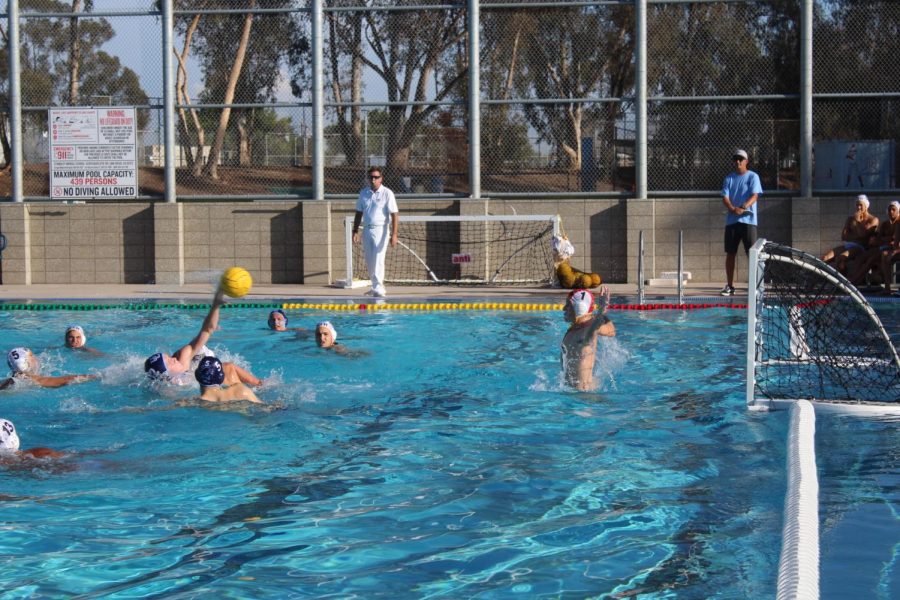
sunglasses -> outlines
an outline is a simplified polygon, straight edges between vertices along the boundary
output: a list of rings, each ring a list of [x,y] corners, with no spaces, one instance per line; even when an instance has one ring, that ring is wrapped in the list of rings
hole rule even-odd
[[[733,157],[733,161],[738,162],[742,162],[746,160],[745,158],[735,156],[737,157]]]
[[[383,177],[380,175],[370,175],[369,178],[371,180],[375,180],[380,179]]]

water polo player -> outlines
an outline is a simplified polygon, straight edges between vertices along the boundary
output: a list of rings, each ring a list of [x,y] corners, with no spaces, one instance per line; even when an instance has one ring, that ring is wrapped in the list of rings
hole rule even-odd
[[[598,294],[599,304],[595,313],[595,297],[589,290],[577,289],[569,293],[564,308],[564,319],[571,324],[562,341],[561,361],[566,383],[581,391],[589,391],[597,388],[593,380],[593,370],[595,362],[598,336],[616,336],[615,327],[605,314],[609,302],[610,292],[607,288],[601,287]]]
[[[40,374],[40,362],[30,349],[22,347],[18,347],[9,351],[7,355],[7,361],[12,376],[0,383],[0,389],[5,389],[11,386],[18,380],[30,380],[42,387],[57,388],[70,384],[83,382],[97,379],[98,375],[76,375],[48,376]]]
[[[68,326],[65,331],[64,339],[66,348],[81,350],[96,355],[102,355],[103,353],[91,348],[86,345],[87,339],[83,328],[79,325],[73,325]]]
[[[286,331],[287,327],[288,319],[285,313],[282,309],[277,309],[269,312],[268,323],[269,328],[276,331]]]
[[[226,379],[235,379],[234,375],[228,377],[227,371],[235,366],[229,363],[224,364],[215,357],[203,357],[194,373],[196,379],[200,385],[200,399],[209,402],[221,402],[244,401],[255,403],[262,403],[252,390],[239,380],[223,388]]]
[[[65,456],[65,453],[54,450],[44,447],[37,447],[25,450],[19,450],[20,445],[20,441],[13,423],[6,419],[0,419],[0,461],[9,457],[24,458],[35,458],[39,459],[48,458],[59,458]]]
[[[161,352],[157,352],[146,359],[144,366],[145,372],[152,378],[182,385],[186,383],[181,375],[190,372],[192,365],[192,359],[204,349],[212,334],[218,327],[220,307],[224,302],[224,295],[220,287],[215,293],[211,307],[202,324],[200,331],[192,340],[171,355]],[[225,363],[233,367],[229,371],[236,380],[251,385],[260,385],[261,381],[248,371],[231,363]]]

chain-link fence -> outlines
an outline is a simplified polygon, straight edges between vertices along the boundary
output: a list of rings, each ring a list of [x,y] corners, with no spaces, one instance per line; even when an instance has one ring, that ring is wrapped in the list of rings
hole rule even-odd
[[[49,198],[48,110],[52,107],[135,106],[139,197],[166,198],[166,167],[174,168],[177,198],[313,198],[317,180],[328,197],[353,196],[363,185],[367,165],[385,166],[386,184],[400,194],[473,196],[538,195],[632,196],[640,192],[639,166],[646,172],[646,194],[710,194],[718,190],[735,146],[747,149],[767,191],[800,192],[803,160],[812,164],[812,189],[818,193],[897,189],[900,77],[896,56],[900,3],[881,0],[817,0],[814,5],[812,65],[801,64],[804,25],[800,2],[735,0],[692,2],[650,0],[643,15],[638,2],[527,1],[469,2],[346,0],[22,0],[8,2],[2,29],[18,25],[21,118],[14,126],[8,43],[0,64],[0,95],[7,110],[0,118],[1,159],[9,166],[15,135],[21,138],[24,198]],[[804,150],[800,83],[807,68],[813,73],[812,141]],[[172,56],[174,142],[167,157],[164,58]],[[646,39],[646,80],[638,79],[637,60],[640,39]],[[471,54],[472,9],[477,12],[478,53]],[[170,35],[163,26],[166,3],[172,2],[174,26]],[[322,86],[325,101],[315,110],[314,80]],[[0,197],[12,197],[10,178],[0,179]],[[646,89],[646,113],[637,107],[638,88]],[[638,35],[640,16],[646,21],[646,36]],[[312,23],[314,9],[321,10],[321,23]]]

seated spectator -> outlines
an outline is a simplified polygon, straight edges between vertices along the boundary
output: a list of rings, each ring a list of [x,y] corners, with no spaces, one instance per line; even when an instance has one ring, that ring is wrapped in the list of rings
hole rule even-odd
[[[867,212],[870,204],[866,195],[861,194],[857,197],[855,213],[847,219],[841,235],[842,243],[829,251],[821,259],[827,263],[834,262],[837,270],[846,276],[848,262],[861,254],[869,245],[870,238],[875,234],[880,220]]]
[[[30,349],[19,347],[8,352],[7,361],[13,375],[0,383],[0,390],[7,389],[18,381],[30,380],[42,387],[56,388],[71,384],[98,379],[98,375],[75,375],[49,376],[40,374],[40,362]]]
[[[895,201],[888,204],[888,219],[880,223],[866,250],[858,256],[848,278],[853,284],[858,286],[864,283],[869,272],[873,270],[877,273],[879,282],[886,285],[886,293],[890,294],[890,268],[897,249],[895,244],[896,226],[900,219],[900,202]]]

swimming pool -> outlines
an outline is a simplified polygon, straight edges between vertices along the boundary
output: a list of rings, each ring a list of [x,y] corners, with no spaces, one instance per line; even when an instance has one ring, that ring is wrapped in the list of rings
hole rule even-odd
[[[6,346],[29,345],[55,373],[99,372],[104,380],[55,390],[30,388],[3,392],[0,416],[15,421],[24,448],[43,445],[75,453],[74,457],[51,466],[0,471],[1,588],[13,596],[57,597],[63,595],[265,597],[628,597],[741,598],[774,596],[780,543],[787,413],[749,413],[744,406],[745,315],[735,310],[612,312],[619,337],[601,341],[597,394],[574,393],[559,384],[559,342],[566,327],[559,312],[356,312],[288,311],[291,327],[311,327],[327,316],[337,327],[340,342],[368,354],[348,358],[316,348],[310,335],[266,330],[267,309],[226,309],[210,347],[271,380],[258,394],[276,410],[213,410],[175,405],[194,388],[157,391],[146,385],[142,372],[143,358],[160,349],[170,352],[194,335],[206,310],[0,312],[0,332]],[[894,422],[822,416],[819,420],[823,597],[899,595],[893,564],[900,536],[895,507],[900,499]],[[63,331],[72,321],[84,324],[90,345],[108,354],[97,358],[62,349]]]

